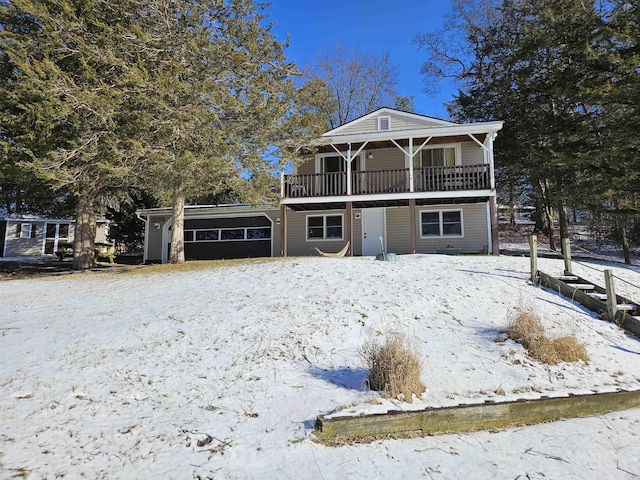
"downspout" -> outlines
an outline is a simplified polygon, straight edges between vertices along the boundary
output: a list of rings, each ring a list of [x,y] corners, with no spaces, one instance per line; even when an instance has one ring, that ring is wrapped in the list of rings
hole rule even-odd
[[[137,218],[145,224],[144,244],[143,253],[143,264],[146,264],[148,255],[149,231],[149,223],[148,216],[144,218],[137,212],[135,212]]]

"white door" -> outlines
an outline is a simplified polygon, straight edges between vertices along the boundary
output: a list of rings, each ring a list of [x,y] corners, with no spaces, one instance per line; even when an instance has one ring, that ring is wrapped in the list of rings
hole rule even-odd
[[[376,255],[383,252],[383,244],[386,251],[385,220],[385,208],[368,208],[362,210],[362,234],[363,256],[367,256]]]

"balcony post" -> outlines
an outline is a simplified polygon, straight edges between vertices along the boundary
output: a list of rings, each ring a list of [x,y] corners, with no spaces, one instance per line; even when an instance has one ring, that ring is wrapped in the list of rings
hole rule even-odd
[[[347,254],[349,256],[353,256],[353,212],[352,205],[353,205],[351,201],[346,201],[346,238],[349,243],[349,246]]]
[[[283,169],[280,174],[281,188],[281,198],[283,198],[285,197],[284,174],[284,169]]]
[[[346,171],[347,179],[347,195],[351,195],[352,193],[351,176],[351,165],[352,161],[351,150],[351,145],[349,142],[348,146],[347,157],[346,161],[347,165],[347,173]]]
[[[409,139],[409,184],[410,192],[414,192],[414,173],[413,160],[414,156],[413,149],[413,139],[411,136]]]
[[[491,132],[487,134],[488,148],[489,166],[490,170],[489,174],[490,176],[490,186],[491,190],[495,190],[494,166],[494,156],[493,141],[496,136],[496,132]]]

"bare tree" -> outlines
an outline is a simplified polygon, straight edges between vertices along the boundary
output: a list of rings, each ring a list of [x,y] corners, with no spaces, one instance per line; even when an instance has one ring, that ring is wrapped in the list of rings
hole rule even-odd
[[[325,106],[325,114],[328,124],[333,128],[355,119],[381,107],[394,105],[397,94],[397,68],[390,62],[388,52],[381,55],[361,51],[358,47],[339,43],[324,47],[318,54],[313,61],[306,69],[306,74],[309,80],[319,79],[325,83],[333,102],[327,102]]]

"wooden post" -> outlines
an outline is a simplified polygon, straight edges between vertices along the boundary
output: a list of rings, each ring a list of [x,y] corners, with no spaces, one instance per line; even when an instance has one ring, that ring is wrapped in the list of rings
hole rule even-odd
[[[348,243],[349,241],[349,246],[347,256],[353,256],[353,215],[352,202],[348,201],[346,204],[346,236]]]
[[[564,275],[572,275],[571,264],[571,257],[570,238],[562,238],[562,247],[565,268],[564,271]]]
[[[617,306],[617,299],[615,291],[612,271],[609,269],[604,269],[605,283],[605,287],[607,295],[607,306],[608,320],[612,322],[616,322]]]
[[[409,202],[410,226],[410,253],[415,254],[417,250],[416,245],[416,203],[415,199],[410,199]]]
[[[535,285],[537,274],[537,236],[532,234],[529,238],[530,253],[531,273],[531,280]]]

